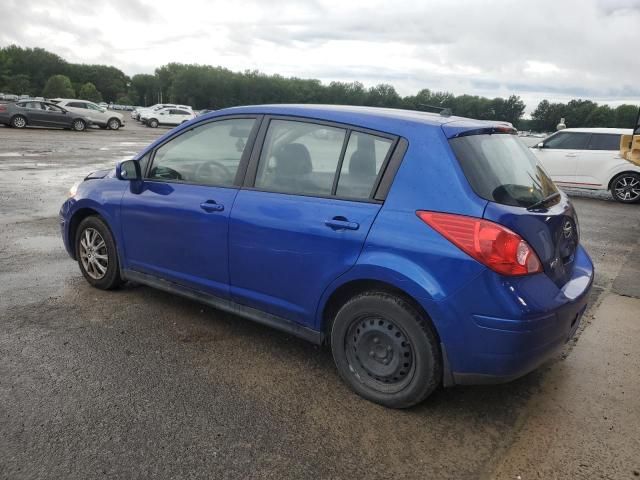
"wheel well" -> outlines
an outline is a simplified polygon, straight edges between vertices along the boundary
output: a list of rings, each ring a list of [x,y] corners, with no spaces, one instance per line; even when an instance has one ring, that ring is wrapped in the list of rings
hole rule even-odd
[[[98,212],[90,208],[82,208],[77,211],[73,216],[70,221],[69,230],[69,244],[74,260],[76,256],[75,247],[76,249],[76,232],[79,225],[83,220],[89,216],[93,215],[102,218]]]
[[[612,177],[609,181],[607,190],[611,190],[613,181],[618,177],[621,175],[626,174],[631,174],[640,175],[640,173],[636,171],[625,171],[618,173]]]
[[[12,122],[14,118],[19,117],[25,118],[24,119],[26,124],[27,123],[28,125],[28,120],[26,116],[22,114],[18,113],[12,116],[10,120],[10,124]]]
[[[113,117],[109,118],[109,119],[107,123],[109,123],[114,120],[117,120],[119,124],[120,123],[121,123],[120,119],[119,119],[116,117]]]
[[[330,338],[332,322],[340,308],[350,299],[359,294],[369,291],[383,291],[400,297],[412,305],[421,315],[424,319],[430,323],[439,343],[440,343],[439,335],[429,315],[422,306],[413,297],[402,290],[390,284],[381,281],[373,280],[356,280],[347,283],[341,286],[333,292],[326,303],[323,311],[321,328],[324,334],[325,342]]]

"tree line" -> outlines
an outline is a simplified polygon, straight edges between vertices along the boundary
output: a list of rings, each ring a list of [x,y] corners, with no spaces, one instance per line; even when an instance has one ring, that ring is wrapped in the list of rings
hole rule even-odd
[[[517,94],[506,98],[491,98],[469,95],[457,95],[447,92],[435,92],[425,88],[414,95],[402,96],[390,84],[379,84],[368,88],[359,82],[332,82],[325,84],[318,80],[265,74],[255,70],[237,72],[221,67],[172,63],[157,68],[153,74],[140,74],[129,77],[114,66],[75,64],[41,48],[23,48],[13,45],[0,49],[0,91],[18,94],[41,95],[47,98],[60,97],[78,97],[90,100],[145,106],[163,101],[190,105],[198,109],[217,109],[239,105],[274,103],[315,103],[361,105],[420,110],[429,110],[433,107],[448,108],[456,115],[486,120],[498,120],[512,122],[518,128],[552,132],[562,117],[568,126],[632,127],[637,111],[637,106],[625,105],[613,108],[586,100],[572,100],[566,104],[541,101],[529,120],[522,119],[526,106]]]

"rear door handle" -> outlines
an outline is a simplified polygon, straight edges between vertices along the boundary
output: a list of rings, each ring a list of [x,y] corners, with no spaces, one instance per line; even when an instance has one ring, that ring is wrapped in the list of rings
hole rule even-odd
[[[222,211],[224,210],[224,206],[221,204],[216,203],[214,200],[208,200],[200,204],[200,208],[207,212],[211,212]]]
[[[359,230],[359,224],[355,222],[349,222],[346,218],[342,217],[333,217],[335,218],[325,221],[325,225],[335,230],[339,230],[343,229],[350,230]]]

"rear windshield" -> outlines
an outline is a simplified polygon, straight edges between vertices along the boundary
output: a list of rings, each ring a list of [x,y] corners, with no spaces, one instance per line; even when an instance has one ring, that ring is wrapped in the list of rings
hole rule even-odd
[[[458,137],[450,140],[452,148],[461,165],[467,180],[478,195],[487,200],[507,205],[527,207],[555,193],[557,189],[534,155],[517,136],[509,134],[484,134]]]

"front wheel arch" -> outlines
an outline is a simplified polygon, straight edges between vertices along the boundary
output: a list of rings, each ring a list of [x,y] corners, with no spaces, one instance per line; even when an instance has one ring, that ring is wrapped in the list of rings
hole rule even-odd
[[[623,170],[625,171],[618,172],[611,176],[611,177],[607,185],[607,190],[611,190],[614,180],[616,180],[620,175],[629,174],[633,174],[640,175],[640,171],[630,170]]]

